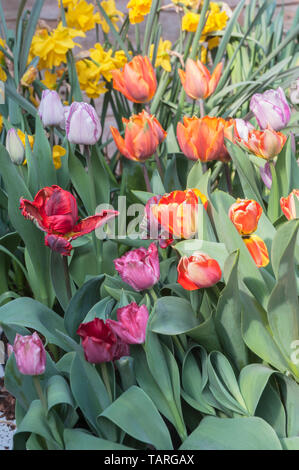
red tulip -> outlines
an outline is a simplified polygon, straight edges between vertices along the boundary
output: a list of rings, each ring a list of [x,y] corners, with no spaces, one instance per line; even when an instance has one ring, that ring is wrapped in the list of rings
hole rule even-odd
[[[280,202],[281,209],[288,220],[299,218],[299,214],[298,210],[299,204],[299,189],[294,189],[289,195],[287,198],[281,197]],[[296,197],[297,199],[297,211],[296,208]]]
[[[118,215],[118,212],[113,210],[105,210],[100,213],[82,220],[78,222],[78,211],[76,199],[70,192],[64,190],[56,185],[42,189],[37,193],[33,202],[23,198],[20,199],[20,208],[24,217],[33,221],[42,231],[46,232],[45,245],[65,256],[69,256],[72,249],[70,241],[91,232],[100,226],[106,224],[108,220]]]
[[[186,70],[184,71],[180,69],[178,71],[181,81],[185,91],[190,98],[195,99],[203,99],[209,97],[215,90],[219,82],[222,70],[223,64],[219,63],[216,67],[212,75],[210,73],[203,63],[198,60],[196,61],[188,58],[186,65]]]
[[[123,138],[115,127],[110,127],[111,132],[116,145],[121,154],[131,160],[143,162],[152,156],[156,151],[158,146],[165,138],[167,134],[162,127],[156,118],[143,110],[140,114],[131,116],[129,120],[124,118],[122,120],[125,125],[125,137]]]
[[[210,287],[220,281],[222,274],[220,267],[217,261],[206,254],[195,252],[192,256],[188,257],[186,256],[182,257],[178,265],[178,282],[187,290],[193,290]]]
[[[146,305],[142,305],[139,307],[134,301],[128,305],[117,310],[117,321],[108,319],[107,322],[116,335],[123,340],[126,344],[141,344],[145,342],[147,322],[148,322],[149,314]]]
[[[125,355],[129,355],[129,346],[126,344],[117,337],[107,322],[105,323],[102,319],[96,318],[88,323],[81,323],[76,333],[82,338],[82,347],[83,347],[86,360],[91,363],[99,363],[113,361]]]
[[[254,232],[257,228],[258,222],[262,214],[262,209],[260,205],[256,201],[247,199],[237,199],[237,201],[230,207],[229,212],[229,216],[231,220],[241,235],[248,235]]]
[[[197,230],[198,216],[198,202],[200,199],[206,209],[208,203],[207,198],[196,188],[194,189],[188,189],[184,191],[174,191],[163,196],[162,197],[157,204],[151,207],[152,212],[162,227],[167,230],[170,235],[169,238],[183,238],[187,239],[193,237]]]
[[[123,70],[113,70],[112,72],[114,89],[119,91],[128,99],[136,103],[145,103],[151,100],[156,92],[157,84],[156,78],[153,66],[147,56],[143,57],[140,55],[134,57],[131,61],[124,65]]]
[[[251,235],[247,237],[242,238],[257,266],[258,267],[264,267],[268,265],[269,261],[269,256],[267,248],[264,241],[259,237],[256,235]]]

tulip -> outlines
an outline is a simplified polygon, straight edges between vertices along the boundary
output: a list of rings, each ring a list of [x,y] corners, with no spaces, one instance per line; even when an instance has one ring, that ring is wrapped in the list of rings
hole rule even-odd
[[[279,87],[277,90],[272,89],[267,91],[262,94],[254,94],[251,99],[250,104],[250,109],[254,114],[261,129],[266,129],[269,125],[273,129],[277,131],[285,127],[289,122],[291,115],[291,111],[285,96],[283,89]]]
[[[217,261],[206,254],[198,252],[194,252],[192,256],[189,257],[185,256],[181,258],[177,267],[178,273],[178,283],[181,284],[184,289],[192,291],[197,289],[210,287],[216,284],[222,278],[222,273],[219,265]]]
[[[248,137],[249,131],[254,130],[254,126],[249,122],[242,119],[237,118],[233,121],[235,121],[235,129],[238,137],[243,140],[247,142],[248,141]]]
[[[107,322],[105,323],[102,319],[97,318],[87,323],[80,323],[77,333],[82,339],[82,346],[84,350],[84,354],[87,361],[91,363],[101,363],[115,360],[125,355],[129,355],[129,347],[120,340],[117,337]]]
[[[48,90],[43,90],[41,100],[38,111],[39,116],[41,119],[44,127],[51,126],[59,126],[59,125],[64,117],[64,108],[58,93],[56,91],[47,89]]]
[[[256,235],[251,235],[247,237],[242,238],[258,268],[267,266],[269,262],[269,256],[267,248],[264,242],[261,238]]]
[[[299,218],[299,209],[298,211],[299,203],[299,189],[294,189],[289,195],[288,197],[281,197],[280,202],[281,209],[288,220]],[[297,199],[297,205],[296,202],[296,197]]]
[[[145,103],[150,101],[153,97],[157,88],[157,83],[154,69],[148,57],[147,56],[143,57],[139,55],[134,57],[131,61],[124,65],[123,70],[113,70],[112,72],[114,89],[119,91],[129,100],[136,103]]]
[[[66,256],[70,255],[72,248],[70,241],[91,232],[100,226],[106,224],[108,220],[118,215],[118,212],[113,210],[104,210],[100,213],[86,218],[80,221],[78,219],[78,211],[76,199],[70,192],[64,190],[56,185],[41,189],[36,195],[33,202],[22,198],[20,200],[20,208],[24,217],[35,222],[38,228],[46,232],[45,243],[48,246],[54,251]]]
[[[167,230],[171,237],[188,239],[195,235],[197,231],[198,219],[198,203],[200,199],[206,210],[208,201],[207,199],[197,188],[193,189],[188,189],[184,191],[174,191],[163,196],[156,205],[153,205],[151,209],[153,214],[161,225],[163,227]]]
[[[12,128],[8,130],[6,140],[6,148],[9,154],[12,161],[15,165],[19,165],[23,164],[25,157],[25,150],[22,142],[18,135],[17,131],[13,128]]]
[[[227,162],[230,158],[224,143],[224,138],[226,135],[227,128],[231,125],[231,121],[225,121],[224,119],[220,118],[206,116],[202,118],[193,117],[191,118],[183,117],[183,123],[179,122],[177,126],[177,137],[182,152],[191,160],[200,160],[203,162],[214,160],[219,160]]]
[[[215,90],[219,82],[222,70],[223,64],[219,63],[216,67],[212,75],[210,73],[203,63],[198,60],[196,61],[188,58],[186,65],[186,70],[184,71],[180,69],[178,71],[183,87],[187,95],[191,98],[196,100],[199,99],[204,99],[210,96]]]
[[[93,106],[83,102],[73,102],[67,114],[65,125],[67,138],[69,142],[81,145],[94,145],[98,141],[101,134],[101,126],[99,118]],[[63,115],[59,122],[62,123],[65,115],[65,110],[63,110]]]
[[[125,125],[125,138],[123,138],[115,127],[110,127],[113,138],[118,149],[122,155],[131,160],[142,162],[146,161],[149,158],[156,152],[158,146],[165,138],[167,134],[162,127],[156,118],[143,110],[140,114],[131,116],[129,120],[124,118],[122,120]]]
[[[134,301],[128,305],[117,310],[117,321],[108,319],[107,322],[111,328],[114,333],[124,342],[128,344],[142,344],[145,342],[147,322],[148,322],[149,314],[146,305],[142,305],[139,307]]]
[[[157,195],[159,196],[154,196],[150,198],[147,202],[145,206],[144,213],[144,217],[140,225],[140,229],[143,230],[142,238],[159,239],[159,246],[162,248],[166,248],[173,242],[173,238],[169,238],[169,232],[163,228],[154,215],[152,211],[152,207],[158,204],[162,197],[161,195]]]
[[[257,156],[266,160],[270,160],[277,156],[281,151],[287,139],[287,138],[284,134],[275,131],[269,127],[265,131],[261,131],[253,130],[249,131],[247,141],[239,139],[239,142],[249,151]]]
[[[259,168],[261,177],[263,182],[268,189],[271,189],[272,183],[272,175],[270,167],[270,163],[267,161],[264,166]],[[275,164],[275,162],[272,163]]]
[[[159,263],[158,250],[155,244],[151,243],[148,249],[143,247],[129,251],[126,254],[119,258],[114,260],[115,269],[116,269],[123,281],[130,285],[137,291],[139,291],[152,288],[158,281],[160,276],[160,268]]]
[[[19,370],[22,374],[35,376],[36,375],[40,375],[44,373],[46,366],[46,352],[44,348],[43,344],[40,338],[35,331],[31,336],[23,336],[19,334],[16,334],[13,347],[13,351],[15,355],[16,363]]]
[[[260,205],[256,201],[248,199],[237,199],[237,201],[230,207],[229,212],[229,216],[238,231],[242,235],[248,235],[254,232],[257,228],[258,222],[260,218],[262,213],[262,209]]]

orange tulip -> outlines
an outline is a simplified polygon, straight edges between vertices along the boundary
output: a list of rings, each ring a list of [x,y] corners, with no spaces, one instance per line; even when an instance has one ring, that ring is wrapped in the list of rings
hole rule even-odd
[[[289,195],[287,198],[281,197],[280,202],[281,209],[288,220],[299,218],[298,208],[297,210],[296,209],[296,202],[295,197],[298,201],[297,206],[298,207],[299,201],[299,189],[294,189]]]
[[[247,237],[242,238],[257,266],[258,267],[264,267],[268,265],[269,261],[269,256],[267,248],[264,241],[259,237],[256,235],[251,235]]]
[[[114,89],[120,91],[127,99],[136,103],[145,103],[151,100],[156,92],[157,84],[155,73],[152,64],[147,56],[143,57],[139,55],[134,57],[131,61],[124,65],[123,70],[113,70],[112,72]]]
[[[237,199],[237,201],[230,207],[229,212],[229,216],[238,231],[242,235],[248,235],[254,232],[257,228],[258,222],[260,218],[262,213],[262,209],[260,205],[256,201],[248,199]]]
[[[162,127],[156,118],[143,110],[140,114],[131,116],[129,120],[124,118],[122,120],[125,125],[125,138],[122,137],[117,129],[111,126],[110,129],[115,143],[121,154],[122,154],[127,158],[135,161],[144,162],[156,152],[158,146],[165,138],[167,134]]]
[[[204,118],[191,117],[193,118],[183,117],[183,123],[179,122],[177,126],[177,136],[180,147],[185,156],[192,160],[197,160],[199,159],[204,162],[214,160],[219,160],[227,162],[230,158],[224,143],[224,137],[229,137],[227,131],[231,125],[231,120],[227,121],[221,118],[205,116]]]
[[[181,284],[184,289],[191,291],[197,289],[210,287],[220,281],[222,274],[219,264],[216,260],[205,254],[196,251],[192,256],[188,257],[186,256],[182,257],[177,267],[178,273],[178,283]]]
[[[210,96],[215,90],[219,82],[222,70],[223,64],[219,63],[216,67],[212,75],[210,73],[208,69],[199,60],[195,61],[189,58],[186,63],[186,70],[179,69],[178,72],[183,86],[186,93],[190,98],[195,99],[204,99]]]
[[[266,130],[262,131],[254,130],[250,130],[248,134],[248,141],[238,139],[241,144],[252,153],[261,158],[268,160],[272,159],[280,153],[287,139],[285,135],[280,132],[275,132],[269,125]]]
[[[154,216],[165,230],[170,234],[169,238],[183,238],[187,239],[192,237],[197,231],[198,219],[198,202],[201,201],[205,208],[207,208],[207,198],[197,189],[188,189],[184,191],[174,191],[168,194],[164,194],[157,204],[150,207]]]

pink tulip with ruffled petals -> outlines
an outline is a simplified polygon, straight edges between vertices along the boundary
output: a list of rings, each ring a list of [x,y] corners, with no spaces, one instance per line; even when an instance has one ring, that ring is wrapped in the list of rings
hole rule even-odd
[[[20,372],[25,375],[30,375],[34,376],[43,374],[45,370],[46,364],[46,352],[44,348],[43,344],[40,338],[36,332],[34,332],[33,335],[23,336],[17,333],[16,335],[13,347],[13,353],[14,351],[17,366]]]
[[[108,319],[107,322],[116,335],[126,343],[129,344],[142,344],[145,342],[147,322],[148,322],[149,314],[146,305],[142,305],[139,307],[134,301],[128,305],[117,310],[117,321]]]

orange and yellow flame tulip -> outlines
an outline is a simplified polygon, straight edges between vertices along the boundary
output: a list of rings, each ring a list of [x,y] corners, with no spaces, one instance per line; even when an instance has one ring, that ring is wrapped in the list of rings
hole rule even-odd
[[[295,198],[297,198],[299,204],[299,189],[295,189],[285,198],[286,197],[281,197],[280,202],[281,209],[288,220],[299,218],[299,213],[296,209],[296,205]]]
[[[256,235],[251,235],[247,237],[242,238],[253,259],[258,268],[264,267],[268,265],[269,261],[269,256],[267,248],[265,243],[261,238]]]
[[[248,140],[238,140],[244,147],[257,156],[266,160],[270,160],[277,156],[281,151],[287,139],[285,135],[280,132],[275,132],[269,125],[266,130],[262,131],[254,130],[250,130],[248,134]]]
[[[211,75],[208,69],[199,60],[195,61],[189,58],[186,63],[186,67],[185,71],[181,69],[178,70],[179,75],[184,89],[186,93],[190,98],[195,99],[204,99],[210,96],[215,90],[219,82],[222,70],[223,64],[219,63],[216,67],[214,71]]]

